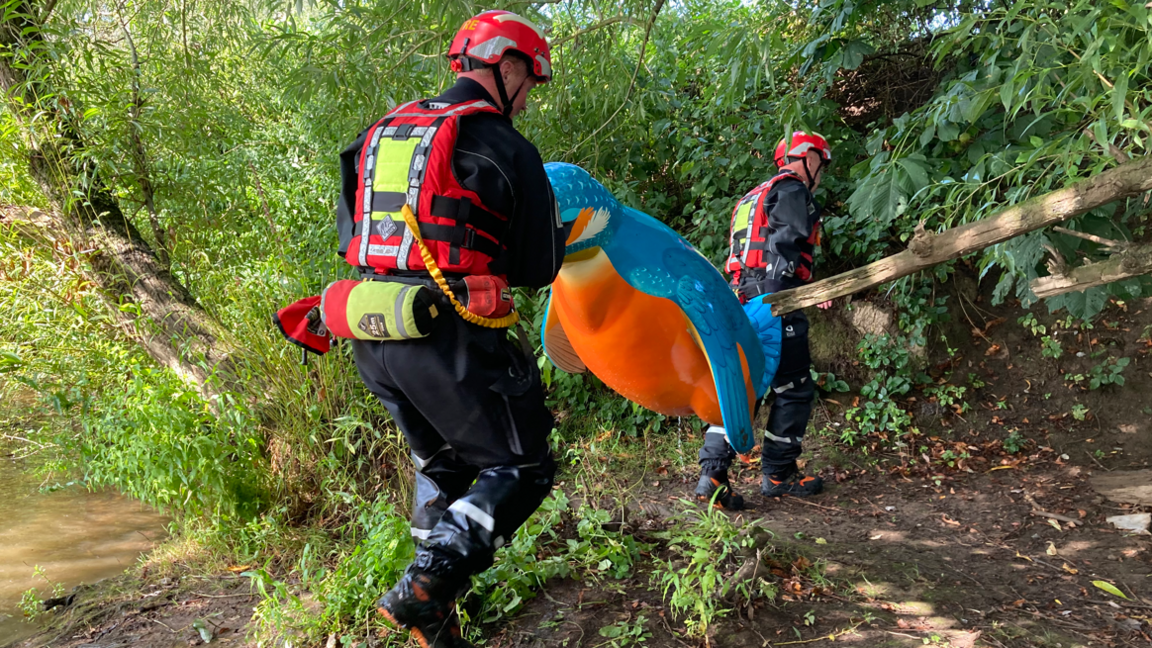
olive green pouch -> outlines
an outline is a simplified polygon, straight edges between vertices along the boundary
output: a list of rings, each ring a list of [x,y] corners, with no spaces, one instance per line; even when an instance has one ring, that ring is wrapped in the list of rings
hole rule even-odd
[[[379,341],[397,341],[425,337],[431,332],[434,319],[438,316],[437,295],[423,286],[387,281],[369,281],[339,280],[329,285],[322,294],[321,309],[324,324],[334,336],[352,339]]]

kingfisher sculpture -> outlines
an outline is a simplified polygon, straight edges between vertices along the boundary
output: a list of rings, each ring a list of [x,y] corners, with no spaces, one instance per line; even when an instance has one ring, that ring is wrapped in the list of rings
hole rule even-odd
[[[746,454],[757,442],[751,425],[755,403],[767,389],[779,363],[779,334],[774,349],[761,344],[738,300],[719,271],[675,231],[650,216],[620,204],[607,189],[578,166],[555,162],[544,165],[558,200],[560,215],[568,230],[563,268],[552,286],[541,333],[545,354],[557,367],[572,374],[589,370],[619,394],[645,407],[667,415],[696,415],[712,425],[722,425],[734,450]]]

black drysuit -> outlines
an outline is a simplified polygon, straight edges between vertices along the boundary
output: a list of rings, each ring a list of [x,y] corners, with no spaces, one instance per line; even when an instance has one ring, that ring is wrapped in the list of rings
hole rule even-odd
[[[418,542],[414,567],[445,578],[458,587],[466,586],[468,576],[489,567],[494,553],[536,509],[550,491],[555,468],[547,440],[555,422],[545,403],[535,359],[509,340],[505,329],[489,329],[465,322],[445,303],[429,337],[395,342],[352,341],[355,359],[364,384],[381,400],[406,437],[417,470],[411,532]],[[511,286],[542,287],[554,281],[563,260],[565,234],[538,150],[515,130],[510,119],[498,114],[482,113],[461,117],[451,169],[462,186],[476,193],[487,208],[510,217],[503,243],[507,251],[490,264],[495,274],[505,274]],[[363,134],[341,154],[342,188],[338,211],[342,256],[352,236],[358,160],[365,139]],[[451,89],[425,103],[453,105],[480,99],[496,104],[479,83],[462,78]]]
[[[811,279],[812,261],[821,209],[803,182],[785,178],[776,183],[765,198],[763,207],[768,219],[768,247],[765,253],[765,268],[746,267],[739,272],[737,288],[745,298],[757,298],[761,295],[797,287]],[[782,317],[781,362],[769,392],[775,396],[770,412],[762,448],[762,467],[765,474],[779,474],[791,468],[801,453],[801,445],[810,416],[816,388],[810,376],[809,323],[803,311],[795,311]],[[699,453],[699,460],[704,472],[726,471],[736,454],[728,444],[722,428],[711,428]]]

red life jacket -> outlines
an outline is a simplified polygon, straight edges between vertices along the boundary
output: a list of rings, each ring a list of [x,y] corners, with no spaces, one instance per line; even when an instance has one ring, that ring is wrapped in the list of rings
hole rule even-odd
[[[460,117],[483,112],[500,114],[499,110],[483,99],[434,109],[421,107],[419,101],[400,105],[367,130],[359,161],[353,236],[344,258],[365,273],[392,274],[396,271],[420,271],[425,269],[419,248],[401,216],[401,208],[407,203],[416,216],[421,234],[442,272],[466,275],[493,275],[488,265],[505,250],[502,241],[509,219],[484,205],[477,194],[464,188],[454,176],[452,164]]]
[[[730,240],[730,254],[724,270],[731,275],[737,276],[743,268],[763,268],[767,266],[770,238],[770,229],[767,214],[764,209],[765,200],[775,184],[782,180],[790,179],[802,182],[801,177],[790,171],[784,171],[753,189],[740,200],[733,210]],[[807,242],[809,249],[801,252],[801,265],[795,269],[795,275],[805,283],[812,277],[812,248],[819,244],[819,221],[814,226]]]

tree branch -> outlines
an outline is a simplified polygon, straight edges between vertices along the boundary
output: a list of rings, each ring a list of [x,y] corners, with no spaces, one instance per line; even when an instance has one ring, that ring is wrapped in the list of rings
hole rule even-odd
[[[48,0],[45,6],[41,11],[37,21],[40,26],[46,23],[57,4],[57,0]]]
[[[1038,229],[1064,221],[1116,200],[1127,198],[1152,190],[1152,156],[1144,156],[1057,191],[1042,195],[1006,209],[990,217],[936,234],[925,234],[905,251],[854,270],[795,289],[779,292],[766,298],[766,302],[773,304],[773,314],[780,315],[880,285]]]
[[[1128,278],[1152,273],[1152,245],[1141,245],[1119,252],[1100,262],[1086,264],[1065,272],[1035,279],[1030,284],[1033,291],[1038,297],[1045,298],[1076,291],[1080,291]]]
[[[630,80],[624,99],[610,117],[594,131],[576,146],[574,150],[591,140],[612,122],[628,102],[632,93],[639,70],[643,65],[647,45],[655,22],[666,0],[658,0],[648,22],[642,42],[638,59]]]
[[[612,18],[606,19],[590,26],[579,30],[569,35],[551,42],[551,49],[557,49],[564,44],[577,38],[587,33],[622,22],[637,25],[637,21],[628,16],[621,15]]]
[[[1057,232],[1092,242],[1110,248],[1122,248],[1128,245],[1128,242],[1109,239],[1087,233],[1072,230],[1055,225],[1052,229]]]
[[[1098,142],[1091,128],[1087,128],[1082,132],[1091,140],[1106,149],[1110,155],[1114,157],[1118,163],[1123,164],[1129,161],[1129,156],[1121,149],[1113,143],[1109,142],[1104,143]]]

